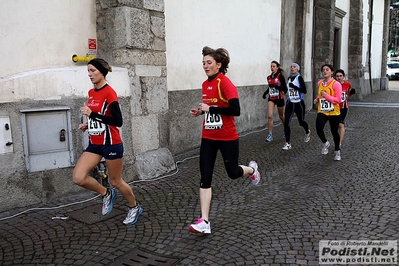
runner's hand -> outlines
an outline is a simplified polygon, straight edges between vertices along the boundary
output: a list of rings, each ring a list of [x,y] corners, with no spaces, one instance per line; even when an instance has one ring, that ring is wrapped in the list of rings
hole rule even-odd
[[[91,110],[87,105],[85,102],[84,105],[81,109],[81,113],[84,115],[87,115],[85,116],[89,117],[92,111]]]
[[[190,114],[192,117],[196,117],[202,114],[202,111],[198,109],[192,108],[190,110]]]
[[[83,132],[85,132],[87,130],[88,126],[87,124],[79,124],[79,127],[78,128]]]
[[[266,99],[266,97],[269,92],[269,87],[264,93],[262,96],[263,99]]]

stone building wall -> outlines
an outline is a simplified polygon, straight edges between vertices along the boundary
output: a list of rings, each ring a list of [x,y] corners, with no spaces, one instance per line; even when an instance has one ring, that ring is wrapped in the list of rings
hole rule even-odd
[[[125,118],[131,125],[131,134],[128,140],[124,140],[125,146],[131,149],[133,157],[136,174],[140,179],[147,179],[156,177],[175,169],[173,158],[168,148],[168,112],[169,108],[168,101],[166,61],[164,4],[163,0],[99,0],[97,4],[97,34],[99,46],[98,56],[103,57],[113,65],[127,68],[130,80],[131,97],[130,102],[130,116]]]
[[[314,67],[316,75],[316,78],[321,78],[320,69],[323,64],[327,63],[332,64],[333,60],[333,53],[332,53],[334,45],[334,29],[335,7],[335,0],[315,0],[316,5],[315,12],[314,17],[315,15],[314,52]]]
[[[351,25],[349,28],[349,40],[348,47],[349,45],[348,60],[348,76],[354,79],[358,79],[364,76],[364,70],[362,64],[362,58],[363,36],[363,0],[350,0],[350,13],[349,15],[351,19]]]

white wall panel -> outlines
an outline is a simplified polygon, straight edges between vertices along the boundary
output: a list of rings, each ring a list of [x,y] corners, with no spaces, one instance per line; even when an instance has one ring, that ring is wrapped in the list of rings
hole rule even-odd
[[[281,0],[253,0],[249,2],[240,0],[203,0],[199,1],[191,0],[165,0],[165,13],[168,83],[168,91],[200,88],[206,76],[202,68],[202,46],[209,46],[213,48],[224,47],[229,51],[231,59],[228,75],[237,86],[265,84],[266,78],[270,71],[270,61],[279,60],[280,46],[281,14]]]
[[[90,81],[87,76],[86,63],[74,63],[71,57],[75,54],[83,56],[88,52],[88,40],[96,37],[96,15],[95,0],[65,0],[61,1],[43,0],[14,0],[12,1],[0,1],[0,35],[1,39],[0,48],[3,64],[0,64],[0,102],[12,102],[26,99],[43,100],[59,99],[66,96],[87,96],[87,90],[91,87]],[[125,78],[120,83],[128,84]],[[124,91],[120,96],[130,94]],[[110,79],[116,74],[109,74]]]
[[[381,67],[382,57],[386,55],[382,53],[383,38],[384,28],[384,6],[385,8],[384,0],[374,0],[373,9],[374,9],[373,13],[372,36],[372,43],[371,60],[372,78],[380,78],[381,74]]]
[[[385,8],[384,0],[373,0],[373,16],[372,31],[371,35],[372,39],[371,44],[372,45],[371,52],[371,78],[379,78],[381,75],[381,67],[382,53],[383,30],[384,14],[384,6]],[[369,20],[368,16],[370,11],[370,7],[369,0],[363,0],[363,36],[364,40],[363,45],[363,57],[362,64],[366,67],[365,76],[366,79],[369,79],[368,62],[368,56]]]
[[[3,62],[0,66],[0,79],[6,77],[19,73],[32,70],[53,67],[73,66],[74,64],[71,59],[73,54],[85,55],[88,51],[88,38],[96,38],[96,27],[95,0],[64,0],[60,1],[48,0],[4,0],[0,2],[0,36],[1,40],[0,45],[1,56]]]

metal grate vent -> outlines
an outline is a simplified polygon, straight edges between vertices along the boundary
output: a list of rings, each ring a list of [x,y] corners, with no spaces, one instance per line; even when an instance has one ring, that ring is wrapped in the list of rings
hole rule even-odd
[[[127,254],[119,258],[115,261],[108,265],[111,266],[145,266],[172,266],[179,262],[180,259],[169,257],[163,257],[144,250],[139,249],[135,249]]]
[[[119,215],[125,213],[125,212],[118,209],[114,207],[111,213],[105,216],[102,215],[101,211],[102,205],[91,205],[93,206],[85,207],[85,208],[68,213],[68,216],[74,219],[87,224],[93,224],[98,222],[103,221],[108,219]]]

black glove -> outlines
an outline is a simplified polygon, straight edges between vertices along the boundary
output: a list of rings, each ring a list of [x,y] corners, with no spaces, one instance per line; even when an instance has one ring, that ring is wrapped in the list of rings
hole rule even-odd
[[[356,93],[356,90],[353,88],[352,88],[349,93],[350,96]]]
[[[266,99],[267,94],[269,93],[269,89],[267,89],[264,93],[262,97],[264,99]]]

